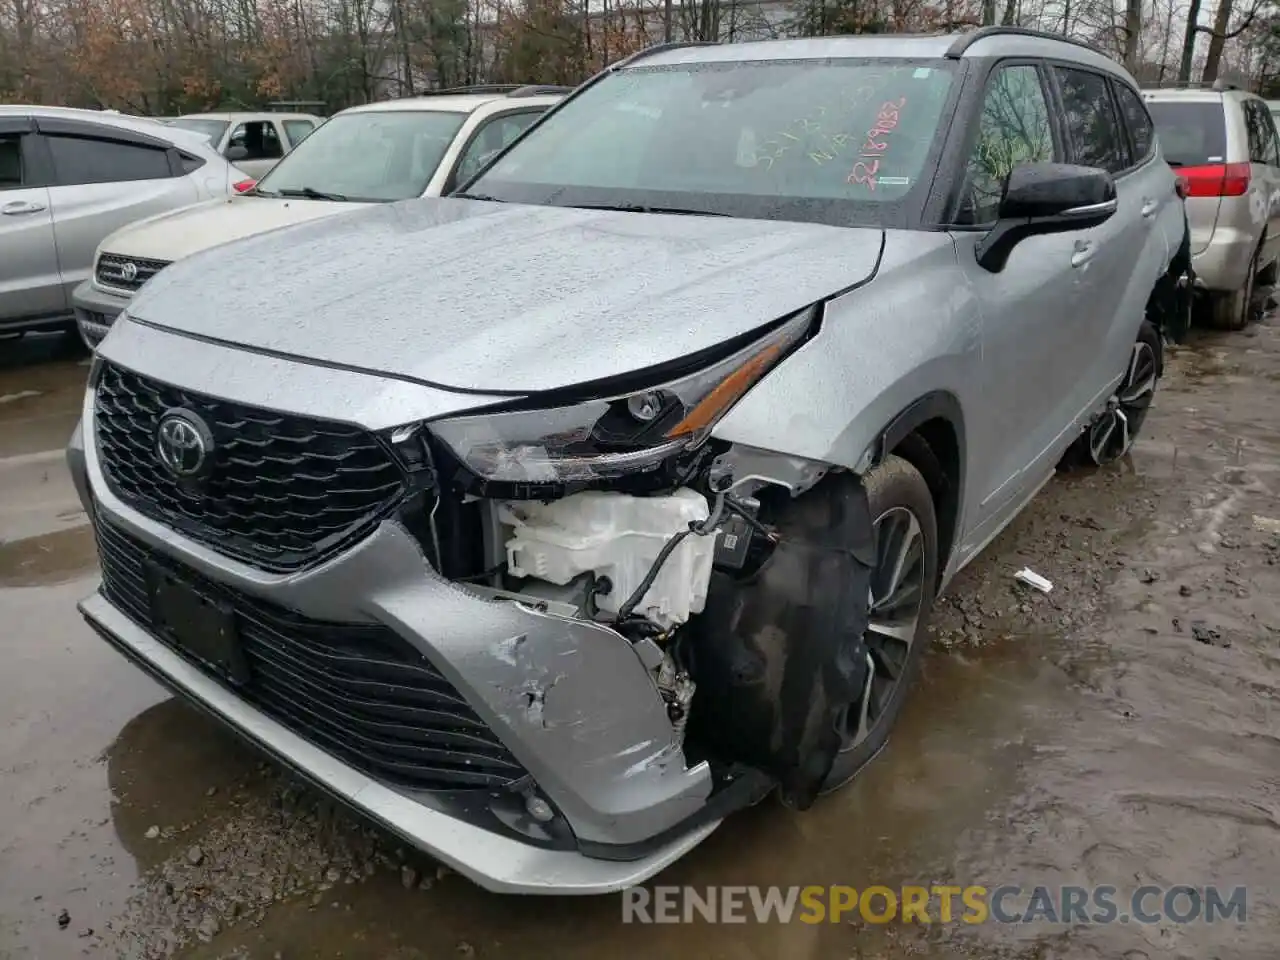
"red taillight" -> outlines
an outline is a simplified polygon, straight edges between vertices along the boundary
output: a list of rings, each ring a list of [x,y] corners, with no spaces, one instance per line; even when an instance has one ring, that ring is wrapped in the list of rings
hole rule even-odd
[[[233,189],[238,193],[244,193],[254,188],[257,182],[255,179],[246,179],[233,184]]]
[[[1250,181],[1251,168],[1249,163],[1232,163],[1178,168],[1177,174],[1185,183],[1186,197],[1225,197],[1242,196],[1247,192]]]

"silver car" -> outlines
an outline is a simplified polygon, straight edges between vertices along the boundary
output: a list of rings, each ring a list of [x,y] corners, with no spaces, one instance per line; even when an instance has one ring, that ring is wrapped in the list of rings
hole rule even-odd
[[[97,246],[108,234],[135,220],[228,193],[231,170],[202,137],[145,120],[105,112],[33,106],[0,106],[0,334],[75,327],[70,292],[89,275]]]
[[[1280,248],[1280,138],[1268,103],[1252,93],[1220,85],[1212,89],[1163,89],[1144,91],[1147,106],[1155,122],[1163,156],[1184,181],[1197,289],[1208,298],[1209,317],[1216,326],[1237,330],[1259,317],[1276,280]]]
[[[333,794],[493,891],[599,893],[642,881],[695,846],[728,815],[773,793],[800,810],[851,779],[884,745],[922,657],[932,601],[1068,460],[1103,465],[1125,455],[1144,420],[1162,368],[1162,326],[1178,319],[1184,210],[1131,76],[1109,59],[1052,35],[992,27],[957,37],[862,36],[652,49],[613,66],[548,112],[457,194],[377,206],[228,243],[172,265],[141,290],[100,347],[68,460],[96,527],[104,582],[80,607],[90,626],[125,656]]]

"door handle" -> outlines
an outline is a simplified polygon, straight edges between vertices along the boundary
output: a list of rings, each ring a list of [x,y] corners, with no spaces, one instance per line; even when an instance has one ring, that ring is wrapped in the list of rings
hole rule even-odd
[[[1141,215],[1145,218],[1149,218],[1154,215],[1159,208],[1159,202],[1153,199],[1145,198],[1141,207]]]
[[[1077,241],[1071,258],[1071,264],[1072,268],[1081,267],[1091,260],[1097,249],[1097,242],[1091,241]]]
[[[5,215],[9,216],[30,214],[40,212],[46,209],[45,205],[33,202],[23,201],[14,201],[0,206],[0,215]]]

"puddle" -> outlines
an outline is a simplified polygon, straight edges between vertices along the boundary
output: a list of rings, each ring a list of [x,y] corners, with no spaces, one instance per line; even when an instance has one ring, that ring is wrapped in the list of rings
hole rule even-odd
[[[61,583],[78,578],[97,567],[97,560],[92,533],[87,524],[39,536],[0,543],[0,587],[28,587]]]

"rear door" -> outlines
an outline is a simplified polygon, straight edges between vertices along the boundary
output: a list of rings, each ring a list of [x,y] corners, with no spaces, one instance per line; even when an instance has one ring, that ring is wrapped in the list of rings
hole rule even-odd
[[[62,281],[68,292],[89,275],[96,247],[107,235],[136,220],[196,202],[200,198],[192,178],[184,176],[180,154],[166,143],[123,129],[83,121],[41,120],[36,121],[52,160],[53,182],[49,192]]]
[[[1277,143],[1276,131],[1270,112],[1261,99],[1245,99],[1243,103],[1248,134],[1251,171],[1250,182],[1251,201],[1250,212],[1255,220],[1266,219],[1266,235],[1260,262],[1264,264],[1274,262],[1280,253],[1280,147]]]
[[[1186,182],[1188,189],[1186,207],[1193,256],[1203,252],[1211,243],[1220,208],[1228,159],[1225,115],[1221,94],[1204,93],[1188,99],[1160,99],[1158,95],[1147,95],[1146,105],[1155,123],[1158,140],[1165,160]]]
[[[0,331],[12,321],[23,321],[61,315],[67,311],[67,304],[59,271],[47,177],[48,172],[32,120],[25,118],[0,118]]]
[[[1110,392],[1137,335],[1146,300],[1158,275],[1144,276],[1145,265],[1163,261],[1166,246],[1162,237],[1154,238],[1160,249],[1153,256],[1148,249],[1155,233],[1153,214],[1166,198],[1158,197],[1143,174],[1148,158],[1134,158],[1113,97],[1109,75],[1075,66],[1056,65],[1053,70],[1061,100],[1062,114],[1071,143],[1073,163],[1107,170],[1116,178],[1117,212],[1098,227],[1066,234],[1074,238],[1071,266],[1076,275],[1072,325],[1077,346],[1065,356],[1071,357],[1073,382],[1067,389],[1068,420],[1081,424]]]

